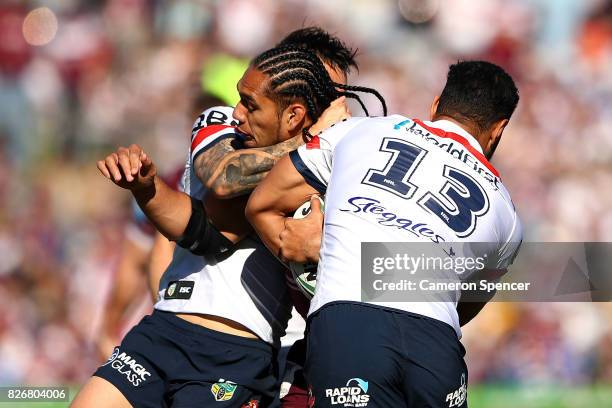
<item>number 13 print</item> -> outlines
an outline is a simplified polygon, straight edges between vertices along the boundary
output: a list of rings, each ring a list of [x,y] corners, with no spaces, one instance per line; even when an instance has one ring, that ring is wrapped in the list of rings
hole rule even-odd
[[[460,237],[467,237],[474,231],[478,218],[486,213],[489,208],[488,198],[484,190],[473,177],[463,171],[445,164],[442,175],[448,180],[437,194],[427,191],[417,200],[420,206],[438,217]],[[380,148],[380,152],[391,153],[391,157],[383,170],[370,169],[361,183],[385,190],[404,199],[411,199],[419,188],[409,181],[428,151],[405,140],[394,138],[385,138]]]

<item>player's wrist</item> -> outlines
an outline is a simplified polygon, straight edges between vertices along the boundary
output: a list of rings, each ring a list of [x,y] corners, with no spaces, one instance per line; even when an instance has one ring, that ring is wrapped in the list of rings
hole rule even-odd
[[[303,132],[287,140],[287,150],[290,151],[294,150],[307,141],[304,139]]]
[[[317,133],[315,125],[311,125],[313,126],[307,127],[302,129],[302,137],[305,142],[308,142],[313,139],[314,135],[318,134]]]
[[[147,182],[135,184],[132,186],[130,186],[130,190],[135,198],[139,203],[148,201],[155,196],[156,192],[159,188],[159,184],[161,181],[157,175],[155,175],[149,180]]]

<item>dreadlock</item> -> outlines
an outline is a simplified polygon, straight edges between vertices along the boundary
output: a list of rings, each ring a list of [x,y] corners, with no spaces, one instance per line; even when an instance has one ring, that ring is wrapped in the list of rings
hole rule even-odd
[[[373,94],[380,102],[382,106],[383,110],[383,116],[387,116],[387,107],[386,102],[384,98],[376,89],[362,86],[349,85],[334,83],[334,85],[338,88],[344,89],[346,92],[342,93],[348,97],[355,94],[347,91],[363,92]],[[362,102],[358,96],[354,96],[358,101],[368,116],[367,110]]]
[[[269,95],[276,100],[281,112],[297,98],[302,99],[306,106],[307,113],[312,121],[316,121],[332,101],[343,95],[357,100],[368,116],[368,111],[358,95],[350,91],[369,92],[377,96],[383,105],[384,111],[386,116],[386,105],[381,95],[376,91],[370,88],[349,86],[333,82],[320,59],[310,50],[294,45],[289,45],[273,48],[259,55],[252,61],[251,66],[270,77],[267,90]]]

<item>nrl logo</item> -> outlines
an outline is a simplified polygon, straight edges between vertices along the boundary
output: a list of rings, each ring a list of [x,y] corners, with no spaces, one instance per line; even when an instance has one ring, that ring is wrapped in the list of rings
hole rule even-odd
[[[175,283],[174,283],[170,285],[167,290],[167,296],[173,296],[174,293],[176,289],[177,284]]]
[[[211,391],[215,398],[215,401],[219,402],[222,401],[227,401],[232,398],[237,387],[237,384],[230,381],[226,381],[220,378],[219,382],[215,383],[211,386]]]

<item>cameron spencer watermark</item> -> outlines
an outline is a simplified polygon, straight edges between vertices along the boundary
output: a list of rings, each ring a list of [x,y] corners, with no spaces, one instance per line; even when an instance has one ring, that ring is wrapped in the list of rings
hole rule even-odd
[[[387,282],[380,279],[372,281],[372,287],[377,291],[421,291],[425,292],[429,291],[438,293],[442,292],[461,291],[481,291],[487,293],[502,291],[528,291],[532,282],[491,282],[483,278],[477,282],[441,282],[431,281],[427,279],[415,280],[401,280],[398,282]]]
[[[372,242],[361,244],[361,293],[362,302],[442,302],[489,301],[494,294],[492,301],[517,301],[521,302],[612,301],[612,243],[593,242],[587,243],[523,243],[515,258],[511,259],[505,258],[497,243],[481,243],[465,242],[437,244],[433,243],[390,243]]]

